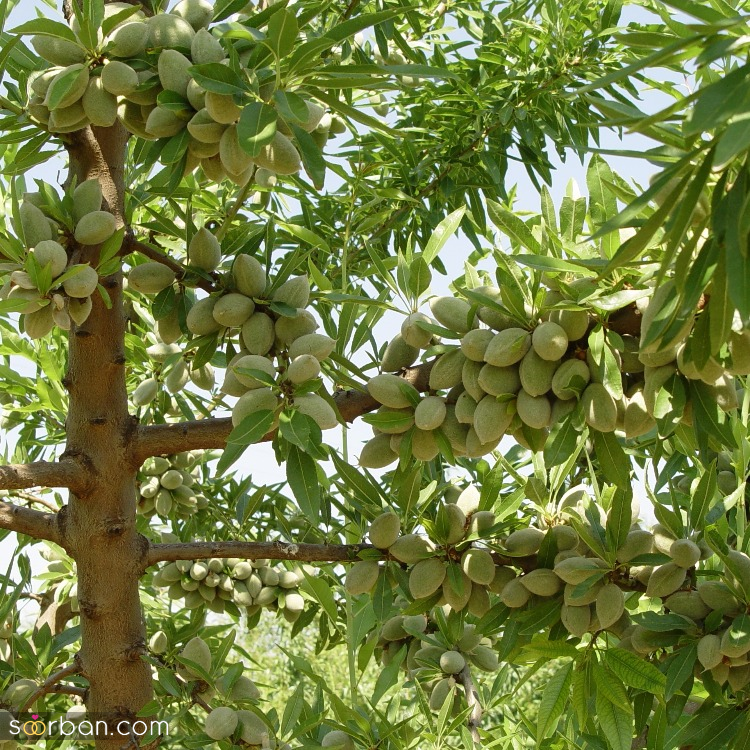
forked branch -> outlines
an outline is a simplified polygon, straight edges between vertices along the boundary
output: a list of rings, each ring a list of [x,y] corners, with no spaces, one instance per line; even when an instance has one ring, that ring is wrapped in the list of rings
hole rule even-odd
[[[53,674],[32,693],[21,707],[19,711],[19,716],[24,713],[38,700],[46,694],[52,692],[63,692],[68,693],[73,689],[77,695],[80,689],[69,686],[60,686],[59,683],[63,680],[73,675],[81,673],[82,667],[79,658],[76,656],[71,664],[61,669]]]
[[[0,528],[6,529],[27,535],[37,539],[42,539],[61,544],[61,535],[58,523],[58,514],[44,513],[27,508],[0,501]]]

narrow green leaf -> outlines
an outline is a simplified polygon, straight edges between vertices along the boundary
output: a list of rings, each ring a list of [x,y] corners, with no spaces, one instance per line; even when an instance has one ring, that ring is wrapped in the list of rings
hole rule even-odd
[[[445,245],[448,240],[455,232],[459,226],[466,211],[466,207],[461,207],[450,214],[440,222],[433,232],[423,252],[422,257],[427,265],[431,264]]]
[[[562,714],[569,699],[570,689],[572,681],[573,661],[558,669],[555,673],[547,682],[539,705],[537,725],[536,742],[538,748],[542,742],[551,735],[557,725],[558,720]]]
[[[290,449],[287,461],[287,479],[301,510],[313,524],[317,524],[319,520],[321,494],[317,474],[316,463],[312,457],[293,445]]]
[[[267,37],[266,42],[279,58],[285,57],[294,49],[299,30],[298,23],[295,14],[286,8],[284,8],[272,16],[267,25]]]
[[[634,721],[632,707],[629,712],[611,702],[601,691],[597,691],[596,702],[596,716],[602,731],[612,749],[613,750],[630,750],[633,736],[633,725]]]
[[[258,155],[264,146],[272,141],[277,131],[277,112],[273,107],[261,102],[254,102],[244,106],[237,125],[237,135],[240,145],[245,152],[254,157]]]
[[[604,663],[615,674],[629,687],[661,695],[666,685],[666,678],[657,668],[637,655],[619,648],[609,648],[603,652]]]

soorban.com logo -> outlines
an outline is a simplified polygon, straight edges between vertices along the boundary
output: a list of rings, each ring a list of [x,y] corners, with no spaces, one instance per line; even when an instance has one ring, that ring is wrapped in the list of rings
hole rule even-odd
[[[42,737],[46,732],[46,726],[45,722],[40,720],[37,714],[32,714],[32,720],[24,722],[22,728],[24,734],[28,737]]]

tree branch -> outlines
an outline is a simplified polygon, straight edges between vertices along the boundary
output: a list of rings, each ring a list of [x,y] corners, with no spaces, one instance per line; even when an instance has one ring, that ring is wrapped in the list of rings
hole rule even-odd
[[[212,558],[227,558],[289,560],[307,562],[332,562],[357,561],[359,552],[366,549],[376,549],[371,545],[366,544],[352,545],[296,544],[279,541],[272,542],[205,542],[154,544],[150,546],[147,557],[147,565],[151,566],[161,561],[192,560]],[[383,559],[389,559],[385,552]]]
[[[58,683],[70,676],[80,674],[82,669],[78,656],[76,656],[71,664],[54,673],[35,691],[26,700],[19,710],[19,715],[24,713],[40,698],[50,692],[68,692],[55,689]],[[58,686],[61,688],[69,686]]]
[[[478,693],[475,686],[468,663],[467,663],[458,675],[458,679],[463,687],[466,697],[468,705],[471,709],[467,722],[468,727],[475,744],[481,745],[481,738],[479,732],[479,727],[481,724],[483,712]]]
[[[75,461],[67,457],[58,462],[36,462],[28,464],[4,465],[0,467],[0,490],[12,490],[25,489],[33,487],[63,487],[69,489],[76,494],[81,494],[85,489],[87,482],[86,475],[82,467]]]
[[[225,447],[227,438],[232,430],[231,418],[197,420],[170,424],[147,425],[139,428],[134,442],[133,451],[134,461],[138,466],[151,456],[176,453],[192,450],[220,449]],[[348,423],[365,414],[378,409],[380,405],[366,390],[340,390],[335,393],[333,399],[344,422]],[[402,377],[421,391],[427,391],[429,387],[429,376],[435,360],[408,368],[402,372]],[[262,441],[271,441],[275,435],[275,430],[264,437]]]
[[[14,491],[12,494],[20,499],[25,501],[30,504],[38,504],[43,506],[54,512],[58,512],[59,508],[55,503],[45,498],[35,494],[23,491]]]
[[[146,244],[136,239],[132,234],[127,234],[125,240],[123,250],[123,254],[127,254],[137,252],[153,261],[163,264],[175,273],[178,278],[182,278],[185,274],[186,270],[183,266],[172,259],[162,250]],[[216,286],[212,283],[205,279],[198,277],[196,284],[198,287],[210,293],[216,290]]]
[[[88,692],[87,688],[73,686],[71,685],[55,684],[46,692],[50,693],[72,695],[84,699],[86,698]]]
[[[145,565],[150,566],[167,561],[207,559],[212,557],[223,558],[286,560],[306,562],[356,562],[361,559],[359,553],[365,550],[378,550],[372,545],[363,543],[359,544],[299,544],[280,541],[264,542],[215,541],[217,542],[192,542],[186,543],[150,544]],[[492,555],[495,564],[518,567],[527,572],[535,567],[535,557],[525,558],[514,558],[494,553]],[[395,560],[384,550],[379,550],[381,554],[380,560]],[[367,559],[379,559],[373,557]]]
[[[14,505],[0,501],[0,528],[6,529],[27,535],[37,539],[44,539],[58,544],[62,544],[57,514],[45,513]]]

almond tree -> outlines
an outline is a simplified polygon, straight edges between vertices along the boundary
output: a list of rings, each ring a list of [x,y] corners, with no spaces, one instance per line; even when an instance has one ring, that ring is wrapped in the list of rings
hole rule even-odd
[[[103,722],[94,733],[96,747],[518,747],[518,722],[536,747],[742,748],[748,740],[750,558],[744,552],[750,332],[744,67],[732,68],[749,37],[729,6],[675,6],[696,20],[688,27],[654,5],[660,23],[617,33],[618,3],[560,8],[544,4],[260,3],[80,0],[4,34],[3,195],[7,218],[1,240],[2,401],[8,463],[0,468],[0,527],[18,535],[17,572],[4,576],[0,660],[5,719],[45,710]],[[297,657],[289,658],[306,677],[282,711],[267,704],[240,659],[249,656],[236,636],[275,612],[294,633],[316,626],[319,650],[344,651],[350,684],[330,686]],[[573,186],[555,207],[547,145],[584,155],[604,128],[625,125],[651,138],[660,172],[649,188],[629,184],[597,153],[588,160],[586,199]],[[252,470],[260,442],[271,442],[287,482],[263,487],[230,471],[243,452]],[[553,661],[533,722],[508,699],[521,675],[526,678]],[[539,214],[517,213],[505,173],[519,158],[540,195]],[[459,231],[466,242],[465,270],[444,296],[432,293],[451,265],[448,240]],[[373,438],[355,452],[328,437],[360,417],[373,427]],[[655,64],[680,72],[686,58],[695,61],[695,93],[688,96],[651,70]],[[29,172],[61,152],[68,162],[62,184],[30,180]],[[675,102],[651,117],[637,107],[637,91],[656,85]],[[24,547],[40,548],[50,567],[35,591]],[[379,342],[372,329],[385,315],[404,313],[399,334]],[[657,524],[647,528],[632,489],[643,481]],[[29,633],[18,615],[26,598],[40,607]],[[166,717],[172,727],[141,731],[135,721]],[[364,695],[361,679],[375,671],[374,687]]]

